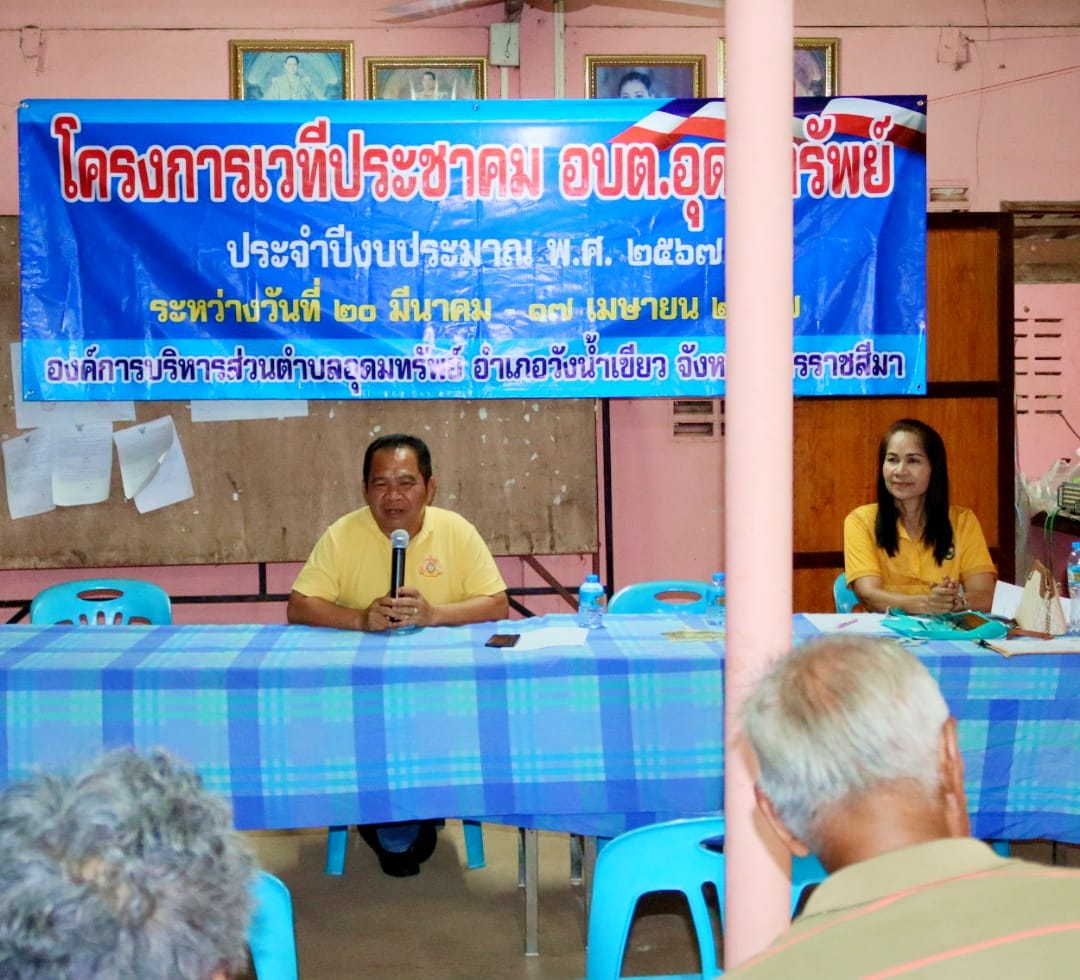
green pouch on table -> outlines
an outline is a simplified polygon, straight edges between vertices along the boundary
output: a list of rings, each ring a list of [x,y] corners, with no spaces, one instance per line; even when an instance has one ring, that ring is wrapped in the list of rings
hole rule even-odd
[[[886,627],[903,636],[923,640],[989,640],[1005,638],[1010,628],[1007,622],[974,612],[949,613],[936,616],[913,616],[898,610],[891,610],[882,621]]]

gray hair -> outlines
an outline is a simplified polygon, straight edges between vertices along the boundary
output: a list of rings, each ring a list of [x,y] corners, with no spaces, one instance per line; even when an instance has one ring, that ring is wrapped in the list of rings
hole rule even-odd
[[[112,980],[206,980],[218,970],[235,973],[247,968],[246,937],[252,909],[249,887],[257,866],[245,841],[233,828],[229,803],[205,791],[198,774],[161,751],[145,757],[127,749],[104,755],[80,775],[39,774],[0,793],[0,977],[25,980],[108,978]]]
[[[827,635],[794,648],[759,683],[743,707],[744,726],[760,766],[758,784],[790,831],[813,849],[818,850],[817,822],[838,804],[883,783],[912,780],[928,794],[939,786],[938,747],[940,732],[950,713],[940,690],[922,662],[893,640],[868,637]]]

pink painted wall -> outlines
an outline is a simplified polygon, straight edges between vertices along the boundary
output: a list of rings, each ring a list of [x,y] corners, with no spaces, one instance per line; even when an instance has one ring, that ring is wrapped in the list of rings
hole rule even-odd
[[[1080,105],[1080,5],[1073,0],[928,0],[900,5],[882,0],[819,0],[794,4],[797,36],[839,37],[841,94],[926,93],[929,98],[929,178],[969,185],[973,210],[997,210],[1003,200],[1080,200],[1080,120],[1071,108]],[[330,0],[304,6],[281,0],[190,0],[181,6],[133,0],[104,0],[92,5],[60,0],[6,0],[0,7],[0,215],[18,212],[16,106],[22,98],[228,98],[229,87],[228,41],[236,38],[351,40],[356,44],[356,88],[362,93],[364,55],[488,55],[488,25],[502,18],[502,3],[406,23],[378,22],[376,1]],[[615,586],[644,577],[676,575],[702,578],[723,564],[723,443],[678,443],[671,437],[670,404],[666,399],[612,403],[613,494]],[[563,22],[549,10],[526,6],[521,19],[521,67],[489,69],[488,97],[580,97],[584,92],[586,54],[703,54],[706,58],[706,95],[720,95],[718,40],[724,35],[723,13],[679,4],[615,0],[568,11]],[[253,592],[253,570],[247,565],[219,569],[138,569],[179,595],[211,591],[228,594]],[[177,606],[178,619],[211,621],[211,617],[280,618],[280,607],[266,604],[245,607]],[[46,573],[0,573],[0,599],[26,598],[57,576]],[[575,585],[590,563],[586,557],[545,559],[561,582]],[[1036,460],[1063,451],[1037,431],[1021,432],[1021,452]],[[1051,286],[1024,287],[1023,302],[1036,307],[1061,305]],[[543,583],[520,562],[507,562],[505,572],[511,585],[527,587]],[[270,592],[287,591],[293,568],[272,568]],[[11,414],[0,412],[0,439],[15,435]],[[528,601],[535,610],[566,609],[558,600]],[[1078,391],[1075,357],[1065,387]],[[1075,312],[1075,297],[1061,301]]]

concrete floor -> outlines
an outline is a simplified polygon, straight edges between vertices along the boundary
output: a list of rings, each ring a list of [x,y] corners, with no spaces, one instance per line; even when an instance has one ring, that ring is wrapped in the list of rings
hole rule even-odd
[[[580,980],[585,976],[584,917],[581,886],[571,884],[568,837],[564,834],[540,833],[540,956],[524,956],[524,894],[517,886],[517,830],[492,824],[484,824],[485,869],[467,870],[460,821],[450,820],[441,832],[437,850],[415,878],[393,879],[382,874],[373,853],[352,833],[344,877],[324,875],[326,830],[249,833],[262,865],[286,882],[293,895],[300,973],[303,980],[403,980]],[[641,909],[634,925],[624,972],[634,975],[692,972],[698,965],[687,915],[676,901],[660,899]]]
[[[382,874],[373,853],[352,832],[345,876],[324,875],[326,830],[248,833],[263,867],[281,877],[293,895],[301,980],[580,980],[585,974],[583,893],[580,885],[571,884],[568,837],[564,834],[540,833],[540,956],[524,956],[524,894],[518,887],[517,830],[484,823],[486,868],[468,871],[460,821],[450,820],[440,832],[438,848],[417,877],[396,880]],[[635,918],[623,971],[627,976],[692,973],[699,967],[685,903],[665,894],[643,901]],[[1080,847],[1033,842],[1014,844],[1013,855],[1035,861],[1080,867]]]

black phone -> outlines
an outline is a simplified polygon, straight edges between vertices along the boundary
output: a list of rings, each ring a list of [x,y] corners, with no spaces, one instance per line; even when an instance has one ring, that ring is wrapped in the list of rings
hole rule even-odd
[[[520,634],[511,633],[505,634],[494,634],[485,642],[485,646],[498,648],[513,647],[519,640]]]

